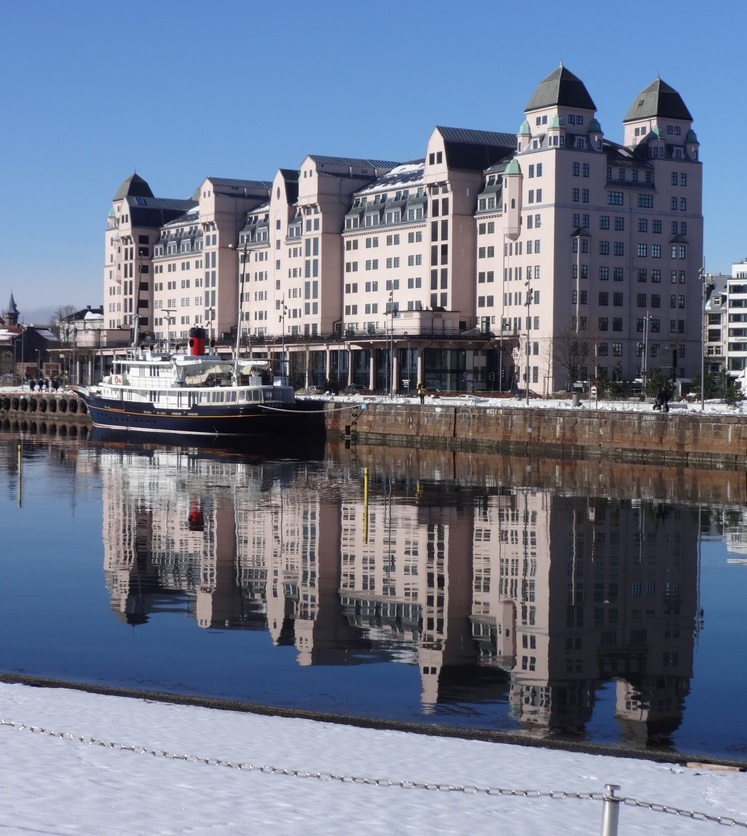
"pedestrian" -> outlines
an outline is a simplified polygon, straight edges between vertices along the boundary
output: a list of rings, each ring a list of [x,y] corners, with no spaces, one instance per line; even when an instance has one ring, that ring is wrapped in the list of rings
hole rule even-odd
[[[426,389],[420,381],[417,385],[417,394],[420,400],[421,405],[424,404],[424,400],[426,392]]]

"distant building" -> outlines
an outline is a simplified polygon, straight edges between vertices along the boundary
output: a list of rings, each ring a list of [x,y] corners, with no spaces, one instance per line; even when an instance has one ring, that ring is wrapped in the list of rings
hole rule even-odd
[[[633,379],[660,366],[679,379],[700,372],[703,309],[700,270],[703,252],[702,167],[692,117],[679,93],[659,78],[636,96],[623,119],[622,144],[605,138],[594,102],[583,82],[562,66],[541,81],[527,103],[518,133],[436,127],[426,143],[425,156],[408,162],[308,155],[297,170],[279,169],[272,182],[208,177],[189,200],[159,199],[136,173],[123,182],[113,199],[106,231],[104,326],[125,339],[184,340],[191,326],[202,325],[229,351],[238,325],[243,343],[273,359],[276,370],[288,370],[295,385],[359,383],[378,391],[402,390],[417,380],[429,380],[444,390],[524,388],[546,395],[581,379]]]
[[[704,362],[706,374],[716,375],[720,374],[726,370],[728,347],[728,292],[729,276],[718,274],[710,274],[705,277],[705,307]]]

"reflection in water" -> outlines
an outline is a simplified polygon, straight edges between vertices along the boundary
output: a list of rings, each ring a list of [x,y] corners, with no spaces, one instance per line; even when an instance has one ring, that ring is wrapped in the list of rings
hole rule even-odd
[[[104,566],[113,609],[131,624],[144,624],[155,611],[187,611],[202,628],[268,630],[275,645],[295,645],[299,665],[358,664],[383,659],[419,666],[424,711],[489,701],[508,702],[517,725],[532,732],[585,734],[600,684],[608,681],[616,691],[615,716],[628,742],[665,742],[680,723],[692,673],[695,627],[698,623],[698,510],[661,503],[637,489],[635,500],[544,488],[525,475],[524,486],[509,474],[514,463],[507,458],[478,479],[460,477],[449,454],[433,453],[432,478],[419,478],[428,468],[407,466],[407,451],[387,462],[372,459],[371,466],[342,449],[322,462],[271,461],[184,449],[107,447],[97,452],[104,486]],[[478,459],[464,465],[474,476]]]

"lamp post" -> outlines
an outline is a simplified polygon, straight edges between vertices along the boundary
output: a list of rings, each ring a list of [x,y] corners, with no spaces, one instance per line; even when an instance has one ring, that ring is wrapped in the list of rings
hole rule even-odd
[[[238,362],[243,316],[243,308],[246,268],[248,241],[244,236],[243,249],[239,257],[241,261],[241,266],[237,299],[237,329],[235,355]],[[249,326],[247,329],[247,349],[248,355],[251,359],[251,330]],[[234,249],[238,251],[237,245],[229,244],[229,249]]]
[[[507,237],[504,233],[503,242],[503,257],[502,270],[501,293],[501,305],[500,326],[499,331],[500,337],[499,360],[499,393],[502,393],[503,363],[504,324],[505,316],[505,307],[506,293],[505,289],[506,275],[506,262],[508,247],[508,242]]]
[[[642,386],[644,399],[646,394],[647,372],[648,345],[649,325],[649,311],[647,310],[644,320],[644,333],[643,350],[642,373]]]
[[[176,309],[171,309],[167,308],[162,310],[162,312],[165,316],[167,325],[166,340],[166,349],[170,351],[170,346],[171,334],[170,327],[173,320],[175,323],[175,317],[171,315],[176,314]]]
[[[387,387],[390,397],[393,397],[395,385],[394,378],[394,340],[393,333],[395,308],[393,298],[393,288],[389,294],[389,310],[390,318],[389,341],[387,372]]]
[[[526,359],[526,405],[529,406],[530,358],[530,329],[531,323],[530,308],[533,298],[533,291],[530,286],[529,279],[525,283],[527,288],[526,297],[527,314],[526,329],[526,350],[527,354]]]
[[[206,314],[209,318],[208,323],[210,327],[210,331],[211,343],[213,337],[215,317],[216,312],[214,307],[206,309]]]
[[[702,286],[701,334],[701,413],[704,412],[705,373],[705,356],[706,334],[706,322],[707,320],[706,313],[707,291],[706,293],[707,286],[705,270],[702,267],[699,272]]]
[[[281,377],[284,384],[286,383],[285,364],[285,319],[287,311],[284,295],[281,300],[281,313],[280,317],[281,325],[281,344],[282,348],[281,361]]]
[[[580,295],[581,287],[580,283],[581,277],[581,268],[580,257],[582,249],[582,240],[590,237],[589,233],[581,226],[573,232],[571,237],[574,239],[576,250],[576,261],[575,265],[576,281],[575,320],[575,332],[578,334],[580,327]]]
[[[411,385],[410,367],[411,363],[411,353],[409,335],[406,330],[403,335],[407,345],[406,352],[406,358],[405,362],[407,379],[407,394],[410,395]]]

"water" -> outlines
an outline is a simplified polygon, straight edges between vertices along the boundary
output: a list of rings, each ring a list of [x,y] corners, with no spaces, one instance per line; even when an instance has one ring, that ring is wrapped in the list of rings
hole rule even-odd
[[[740,720],[746,668],[739,662],[747,635],[743,612],[747,589],[744,537],[744,474],[429,451],[330,445],[306,458],[36,436],[23,440],[19,480],[18,435],[0,434],[1,500],[0,671],[219,698],[355,716],[649,748],[740,759],[747,757],[747,728]]]

